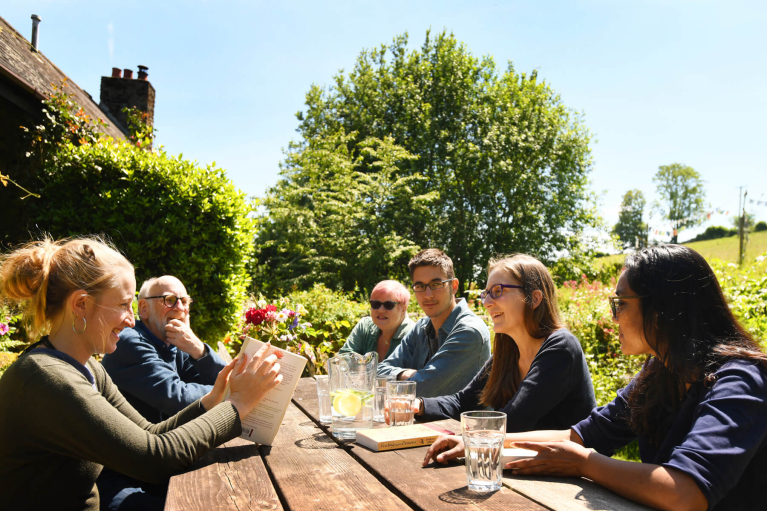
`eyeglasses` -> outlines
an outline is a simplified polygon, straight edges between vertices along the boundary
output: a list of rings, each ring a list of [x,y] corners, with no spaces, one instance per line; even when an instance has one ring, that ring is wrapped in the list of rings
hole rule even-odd
[[[145,297],[145,299],[162,299],[165,306],[169,308],[173,308],[180,301],[181,305],[185,308],[190,306],[193,301],[192,297],[186,296],[182,297],[178,297],[174,295],[169,294],[167,295],[153,296],[149,297]]]
[[[512,288],[523,289],[523,286],[519,285],[514,285],[496,284],[487,290],[483,290],[480,294],[480,298],[484,301],[488,296],[494,299],[497,299],[501,297],[505,288]]]
[[[390,311],[394,309],[399,302],[393,301],[386,301],[370,300],[371,309],[376,310],[383,306],[385,309]]]
[[[412,289],[417,293],[424,292],[427,287],[434,291],[438,290],[444,287],[446,283],[453,281],[455,278],[445,280],[429,282],[428,284],[421,283],[419,282],[412,285]]]
[[[644,298],[646,296],[634,295],[632,296],[610,296],[608,297],[610,304],[612,314],[613,318],[617,320],[617,316],[619,311],[619,307],[624,305],[620,303],[621,300],[630,299],[635,299]]]

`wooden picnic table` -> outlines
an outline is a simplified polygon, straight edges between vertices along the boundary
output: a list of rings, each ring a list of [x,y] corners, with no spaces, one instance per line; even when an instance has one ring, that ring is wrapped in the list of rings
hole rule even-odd
[[[502,490],[484,495],[467,490],[464,461],[451,461],[447,466],[431,465],[425,468],[421,466],[427,447],[421,447],[376,453],[352,442],[341,442],[331,435],[329,425],[319,423],[316,384],[314,378],[301,378],[273,446],[262,446],[240,439],[232,440],[208,453],[191,470],[171,478],[165,511],[194,510],[283,510],[287,511],[365,509],[392,511],[413,509],[425,511],[449,509],[528,511],[638,511],[649,509],[629,501],[585,479],[571,478],[520,477],[505,473]],[[453,419],[436,423],[459,434],[461,424]]]

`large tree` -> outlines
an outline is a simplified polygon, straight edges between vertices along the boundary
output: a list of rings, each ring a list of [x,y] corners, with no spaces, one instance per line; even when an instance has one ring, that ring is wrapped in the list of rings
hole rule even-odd
[[[705,198],[704,183],[699,173],[691,167],[677,163],[661,166],[653,179],[657,186],[657,192],[661,199],[655,207],[660,213],[662,217],[670,221],[674,232],[671,242],[677,244],[678,231],[682,228],[699,224],[705,212]]]
[[[436,192],[439,197],[422,217],[408,225],[408,231],[399,234],[420,247],[442,247],[452,257],[462,286],[477,280],[491,254],[521,250],[551,262],[556,252],[577,247],[582,230],[593,223],[595,213],[589,202],[588,175],[591,167],[590,136],[579,115],[564,107],[558,94],[533,71],[530,75],[516,72],[511,62],[505,71],[499,71],[492,57],[475,58],[452,34],[442,33],[433,38],[428,32],[421,50],[407,51],[407,34],[396,37],[391,44],[361,52],[351,73],[338,72],[331,87],[312,86],[306,96],[306,110],[297,114],[301,138],[292,151],[300,151],[318,137],[326,137],[341,130],[354,135],[346,144],[351,155],[360,156],[359,142],[371,137],[382,140],[388,137],[418,158],[399,167],[400,174],[426,178],[414,184],[414,194]]]
[[[399,168],[415,158],[388,138],[381,140],[372,138],[359,142],[355,147],[355,157],[346,146],[355,136],[339,133],[325,137],[315,136],[299,150],[290,152],[282,165],[281,178],[258,203],[263,206],[257,238],[258,262],[256,284],[261,292],[272,293],[295,286],[305,288],[319,282],[334,288],[371,290],[378,281],[389,278],[404,280],[407,276],[407,262],[420,248],[405,236],[409,228],[427,213],[426,207],[437,197],[435,193],[419,194],[413,189],[423,177],[402,175]]]
[[[624,249],[634,246],[637,241],[642,245],[646,245],[647,239],[647,225],[643,220],[644,210],[646,202],[643,192],[637,189],[626,191],[623,198],[620,209],[619,218],[613,229],[614,234],[618,236]]]

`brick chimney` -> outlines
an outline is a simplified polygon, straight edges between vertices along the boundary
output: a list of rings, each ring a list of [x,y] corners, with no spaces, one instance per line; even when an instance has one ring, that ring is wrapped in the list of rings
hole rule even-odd
[[[154,118],[155,90],[148,80],[147,66],[139,66],[139,79],[132,79],[133,73],[131,69],[125,69],[121,78],[119,68],[113,68],[112,76],[101,76],[100,107],[107,115],[124,133],[128,134],[127,115],[121,111],[125,107],[134,107],[148,114],[147,123],[152,127]]]

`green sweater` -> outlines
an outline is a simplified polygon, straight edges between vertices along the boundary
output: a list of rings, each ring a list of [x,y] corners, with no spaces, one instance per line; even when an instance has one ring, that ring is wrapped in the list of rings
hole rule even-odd
[[[0,505],[6,509],[73,509],[99,511],[99,498],[95,481],[104,466],[138,479],[150,482],[160,482],[191,465],[208,450],[238,436],[242,432],[237,410],[227,401],[204,414],[199,400],[162,423],[150,424],[124,399],[100,363],[91,358],[86,364],[95,379],[95,387],[71,364],[40,352],[30,351],[20,356],[0,379]]]
[[[361,319],[354,328],[348,337],[344,345],[339,351],[339,353],[349,353],[354,352],[363,355],[372,351],[377,351],[377,342],[381,331],[375,324],[370,316],[366,316]],[[391,340],[390,346],[384,359],[388,357],[415,325],[415,323],[407,314]]]

